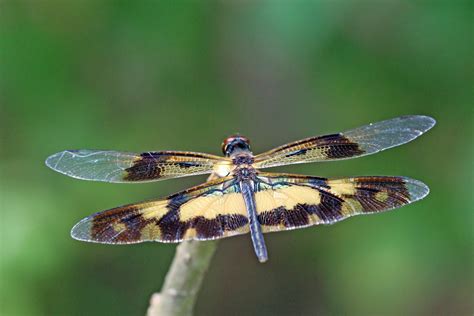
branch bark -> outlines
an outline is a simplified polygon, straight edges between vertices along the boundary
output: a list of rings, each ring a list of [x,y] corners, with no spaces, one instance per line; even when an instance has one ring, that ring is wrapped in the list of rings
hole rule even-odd
[[[176,251],[175,256],[166,276],[163,286],[160,293],[154,293],[150,300],[150,304],[147,311],[147,316],[185,316],[192,315],[193,308],[205,274],[209,266],[214,253],[217,247],[218,241],[186,241],[178,245]],[[208,179],[209,181],[216,176],[212,175]]]

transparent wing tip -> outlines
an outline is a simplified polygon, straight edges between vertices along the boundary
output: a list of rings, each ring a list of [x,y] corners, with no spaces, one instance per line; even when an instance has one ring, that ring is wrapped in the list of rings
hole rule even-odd
[[[109,182],[123,182],[123,171],[130,166],[130,162],[133,156],[128,156],[120,157],[121,153],[96,150],[67,150],[53,154],[45,160],[45,165],[57,172],[76,179]]]
[[[48,157],[45,161],[46,166],[47,166],[52,169],[59,172],[63,172],[61,167],[63,160],[76,156],[80,151],[78,150],[64,150],[66,151],[59,152],[52,155]]]
[[[57,170],[57,167],[61,159],[65,154],[66,151],[62,151],[64,152],[59,152],[52,155],[48,157],[45,161],[46,166],[54,170]]]
[[[70,234],[72,238],[81,241],[91,241],[91,232],[92,222],[90,219],[90,217],[86,217],[76,224],[71,230]]]
[[[409,178],[404,178],[405,185],[410,195],[411,202],[414,202],[422,199],[428,195],[430,191],[429,187],[424,183],[421,181]]]
[[[405,120],[407,121],[414,126],[418,130],[422,133],[423,133],[429,130],[436,124],[436,120],[433,118],[429,116],[421,115],[412,115],[408,116],[404,116],[400,117],[401,120]]]

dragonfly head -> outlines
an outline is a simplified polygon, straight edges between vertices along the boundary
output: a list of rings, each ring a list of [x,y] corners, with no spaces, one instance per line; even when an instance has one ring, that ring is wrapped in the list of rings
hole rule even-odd
[[[230,157],[230,156],[239,152],[249,152],[250,150],[250,143],[249,139],[244,136],[240,135],[232,135],[224,140],[222,144],[222,150],[225,156]]]

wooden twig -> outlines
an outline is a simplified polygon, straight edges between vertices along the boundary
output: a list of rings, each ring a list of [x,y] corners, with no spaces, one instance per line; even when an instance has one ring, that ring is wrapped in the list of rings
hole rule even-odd
[[[154,293],[151,298],[149,307],[147,311],[147,316],[173,316],[192,315],[194,305],[205,274],[209,266],[214,253],[217,247],[218,241],[186,241],[177,246],[175,256],[166,276],[163,286],[160,293]],[[208,179],[209,181],[216,176],[212,175]]]

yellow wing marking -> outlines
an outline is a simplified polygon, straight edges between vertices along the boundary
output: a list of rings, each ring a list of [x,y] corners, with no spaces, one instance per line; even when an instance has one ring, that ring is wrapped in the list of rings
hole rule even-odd
[[[235,168],[231,161],[226,160],[222,160],[215,163],[212,171],[220,177],[224,177],[228,176],[231,172],[233,168]]]
[[[148,203],[146,202],[140,205],[141,209],[142,207],[141,213],[144,219],[159,219],[163,217],[169,211],[167,207],[166,207],[168,204],[168,200],[164,200],[160,201],[152,202]]]
[[[231,193],[223,194],[220,191],[219,194],[197,197],[182,205],[180,209],[180,217],[183,222],[194,218],[197,216],[202,216],[207,219],[215,219],[218,215],[235,214],[247,216],[247,212],[243,198],[240,193]]]
[[[350,179],[339,179],[335,180],[328,180],[327,183],[330,188],[331,193],[335,194],[339,196],[348,195],[354,195],[357,189],[356,187],[356,183],[355,183]]]
[[[144,240],[159,240],[161,237],[161,233],[160,228],[155,224],[157,223],[148,223],[141,231],[141,239]]]
[[[375,194],[375,199],[381,202],[385,202],[389,197],[389,195],[387,191],[380,191]]]
[[[126,225],[122,223],[113,223],[112,226],[115,232],[119,233],[125,230],[126,229]]]
[[[298,204],[312,204],[316,205],[320,203],[320,193],[316,190],[312,188],[303,186],[288,186],[270,190],[260,191],[255,194],[257,213],[261,213],[280,207],[290,210],[294,208]]]

